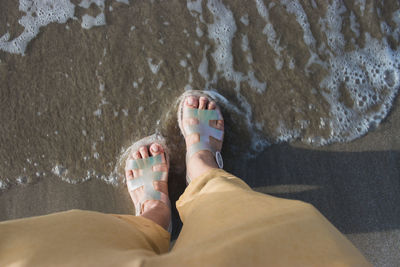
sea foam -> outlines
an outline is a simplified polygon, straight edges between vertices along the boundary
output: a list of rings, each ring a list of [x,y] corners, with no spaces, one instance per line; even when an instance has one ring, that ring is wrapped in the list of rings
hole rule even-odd
[[[363,135],[370,129],[377,126],[388,114],[400,85],[400,50],[389,45],[388,38],[400,42],[400,10],[392,10],[390,23],[382,19],[378,25],[383,37],[379,39],[367,31],[359,17],[371,13],[373,7],[360,0],[355,1],[356,8],[350,11],[342,1],[334,1],[326,5],[326,13],[318,11],[317,24],[307,13],[312,8],[316,10],[318,6],[315,1],[311,1],[311,8],[304,5],[302,1],[292,0],[284,0],[268,3],[261,0],[255,0],[248,3],[253,6],[254,14],[235,14],[236,11],[221,0],[194,1],[188,0],[186,4],[188,11],[194,21],[191,35],[185,28],[182,35],[195,39],[195,49],[200,51],[199,61],[189,60],[191,56],[187,54],[187,59],[178,59],[176,64],[185,70],[187,84],[181,86],[191,90],[196,84],[196,75],[204,80],[204,88],[195,88],[207,90],[230,110],[244,120],[242,127],[249,130],[252,148],[257,151],[272,143],[297,140],[316,145],[324,145],[329,143],[350,141]],[[256,108],[250,95],[260,99],[259,104],[272,88],[272,81],[266,80],[265,75],[256,76],[257,72],[254,67],[258,57],[251,48],[254,44],[250,34],[245,30],[251,28],[257,37],[261,38],[272,62],[272,72],[297,71],[306,78],[312,79],[315,69],[323,71],[325,77],[313,88],[308,88],[312,95],[320,97],[319,101],[328,103],[328,115],[319,117],[313,122],[308,117],[303,117],[291,124],[289,119],[283,118],[270,133],[264,127],[269,122],[266,114],[263,121],[256,121],[254,113]],[[28,43],[38,35],[40,28],[52,23],[66,23],[69,19],[78,20],[75,16],[75,5],[68,0],[20,0],[19,8],[25,15],[18,20],[24,28],[22,34],[10,41],[10,33],[4,34],[0,39],[0,49],[13,54],[24,54]],[[297,23],[300,34],[299,40],[305,48],[305,63],[298,62],[296,56],[290,54],[272,12],[277,8]],[[118,184],[116,172],[105,175],[89,167],[84,177],[74,178],[62,164],[53,162],[52,174],[69,183],[85,182],[93,178],[101,179],[111,184]],[[106,25],[105,0],[83,0],[77,5],[81,8],[87,9],[94,5],[101,11],[94,17],[87,14],[81,16],[81,27],[89,30],[93,26]],[[163,73],[160,69],[169,66],[170,62],[161,58],[153,59],[153,54],[149,53],[143,66],[153,77],[153,89],[162,91],[169,87],[168,81],[163,81],[157,76]],[[234,69],[234,60],[233,43],[235,38],[239,39],[240,48],[248,65],[247,69],[241,71]],[[99,104],[91,114],[99,120],[107,111],[101,107],[108,103],[105,97],[107,92],[105,83],[99,80]],[[221,79],[231,82],[233,88],[227,88],[238,101],[229,101],[214,89]],[[113,111],[115,117],[122,116],[127,117],[134,111],[143,112],[144,107],[122,108]],[[95,142],[90,153],[83,154],[84,161],[93,158],[99,161],[105,156],[97,152]],[[131,81],[131,88],[140,90],[139,95],[144,94],[143,77]],[[319,108],[316,102],[311,102],[293,112],[302,113],[304,109],[315,110]],[[11,181],[3,178],[0,182],[0,189],[8,187]],[[16,180],[19,185],[25,183],[25,176],[18,176]],[[350,39],[344,35],[343,27],[349,27]],[[256,20],[262,21],[259,29],[252,28]],[[127,29],[140,31],[140,23],[137,28],[129,24]],[[115,0],[123,5],[130,3],[126,0]],[[322,131],[329,129],[329,136],[323,136]],[[174,25],[172,16],[169,21],[165,26]],[[358,38],[363,39],[365,44],[359,46]],[[349,41],[352,45],[353,49],[345,49]],[[86,139],[87,131],[82,129],[82,134]],[[287,105],[280,110],[295,108]],[[150,18],[144,18],[144,24],[149,23]],[[203,13],[207,12],[208,19],[204,20]],[[304,135],[308,128],[312,134]],[[245,94],[248,87],[252,94]],[[45,173],[37,171],[39,177]],[[269,104],[274,102],[268,98]],[[347,99],[343,101],[344,94]]]
[[[10,33],[7,33],[0,37],[0,49],[7,52],[17,54],[24,54],[28,43],[37,36],[40,28],[54,22],[59,23],[66,23],[68,19],[74,18],[75,6],[68,0],[59,0],[55,1],[47,0],[19,0],[19,10],[26,14],[18,20],[19,24],[24,27],[24,31],[19,36],[12,40],[10,40]]]
[[[365,47],[358,47],[354,40],[350,40],[357,49],[350,51],[345,51],[346,41],[342,31],[344,15],[348,10],[342,2],[334,1],[327,6],[325,17],[319,18],[319,26],[327,41],[319,40],[319,48],[310,26],[309,19],[300,2],[295,0],[282,0],[277,4],[284,7],[287,12],[294,15],[297,22],[303,31],[303,40],[308,49],[310,55],[304,70],[306,74],[312,75],[311,66],[318,66],[328,73],[319,86],[318,90],[330,105],[330,118],[320,117],[318,128],[322,130],[329,126],[331,131],[329,137],[315,136],[302,137],[305,128],[314,127],[308,120],[298,121],[298,128],[291,128],[282,120],[276,130],[276,141],[288,141],[296,139],[317,145],[322,145],[334,142],[341,142],[350,141],[365,134],[369,128],[378,125],[387,115],[399,87],[399,70],[398,66],[399,54],[398,50],[391,50],[385,38],[378,40],[371,37],[369,33],[365,32]],[[219,73],[228,81],[232,81],[237,85],[234,89],[241,102],[241,110],[245,111],[243,115],[247,118],[247,123],[254,132],[261,128],[252,119],[252,108],[249,102],[240,92],[240,83],[245,81],[257,92],[261,94],[267,89],[267,81],[258,81],[250,69],[247,74],[233,70],[232,40],[237,32],[236,23],[232,11],[219,0],[209,0],[206,5],[213,17],[213,23],[206,25],[208,29],[208,37],[216,43],[211,55],[218,72],[210,74],[206,72],[208,63],[205,55],[210,46],[204,46],[203,59],[198,68],[199,73],[206,81],[206,89],[220,78],[215,76]],[[275,3],[267,7],[263,0],[255,0],[255,5],[259,14],[264,20],[266,24],[262,31],[267,37],[266,44],[276,53],[272,55],[278,72],[282,67],[284,61],[288,62],[289,69],[294,69],[296,63],[294,59],[289,56],[284,57],[283,53],[286,48],[280,42],[280,33],[276,32],[275,27],[269,17],[269,8],[277,7]],[[392,21],[396,23],[397,27],[393,29],[383,23],[383,32],[399,41],[400,11],[398,10],[392,13]],[[188,0],[187,6],[192,16],[203,22],[201,2]],[[242,49],[251,68],[252,58],[247,35],[242,34]],[[350,28],[356,37],[360,37],[360,26],[355,15],[351,11],[350,16]],[[345,90],[347,95],[354,104],[350,107],[340,101],[341,94],[340,90]],[[247,26],[250,22],[247,17],[241,16],[240,21]],[[365,1],[357,1],[362,13],[365,9]],[[313,7],[317,8],[317,4],[313,1]],[[321,56],[329,58],[322,61]]]
[[[75,5],[69,0],[19,0],[19,10],[26,14],[18,20],[20,25],[24,27],[24,31],[19,36],[12,40],[10,40],[10,33],[8,32],[0,37],[0,49],[9,53],[24,55],[28,43],[34,39],[38,35],[40,28],[46,26],[51,23],[65,24],[70,19],[77,19],[75,16]],[[79,4],[80,7],[87,9],[93,4],[97,5],[100,8],[101,12],[95,17],[85,14],[81,18],[82,21],[81,26],[85,29],[90,29],[95,26],[101,26],[106,25],[106,20],[104,11],[105,5],[105,0],[82,0]],[[129,0],[117,0],[116,1],[129,5]]]

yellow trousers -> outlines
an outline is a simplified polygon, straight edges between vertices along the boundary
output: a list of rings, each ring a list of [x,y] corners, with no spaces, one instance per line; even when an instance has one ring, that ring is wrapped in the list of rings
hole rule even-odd
[[[222,170],[215,169],[194,180],[187,188],[176,204],[183,223],[183,228],[173,248],[169,252],[170,234],[158,225],[147,219],[130,215],[114,215],[88,211],[75,210],[30,218],[0,222],[0,266],[231,266],[371,266],[360,252],[331,224],[311,205],[300,201],[282,199],[252,191],[242,180]]]

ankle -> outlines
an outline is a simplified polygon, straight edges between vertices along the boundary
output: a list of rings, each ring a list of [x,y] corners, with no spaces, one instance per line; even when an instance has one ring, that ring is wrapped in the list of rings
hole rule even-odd
[[[200,176],[205,173],[211,170],[212,169],[218,168],[218,166],[216,162],[213,154],[209,151],[203,150],[205,151],[200,151],[193,155],[190,159],[187,165],[187,169],[189,176],[193,179]]]
[[[143,211],[144,209],[143,214],[139,215],[150,220],[154,222],[162,227],[167,230],[168,229],[171,217],[171,213],[169,207],[165,204],[160,201],[156,201],[152,200],[154,201],[148,201],[144,204]]]

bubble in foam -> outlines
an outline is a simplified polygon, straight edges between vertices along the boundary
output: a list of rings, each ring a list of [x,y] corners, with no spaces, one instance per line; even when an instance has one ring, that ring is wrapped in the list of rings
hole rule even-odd
[[[330,121],[331,134],[330,139],[326,142],[335,142],[350,141],[364,134],[370,129],[376,127],[388,113],[393,100],[397,93],[399,86],[399,70],[389,66],[394,66],[396,59],[400,56],[399,51],[395,51],[391,50],[385,40],[378,40],[365,33],[366,45],[363,49],[359,49],[330,59],[331,74],[329,75],[321,82],[320,87],[328,89],[329,93],[322,93],[331,106],[331,111],[332,117]],[[344,103],[339,100],[343,90],[347,93],[350,102]]]
[[[393,69],[389,69],[384,72],[384,80],[386,84],[390,87],[393,87],[397,82],[398,84],[398,79],[397,74]]]

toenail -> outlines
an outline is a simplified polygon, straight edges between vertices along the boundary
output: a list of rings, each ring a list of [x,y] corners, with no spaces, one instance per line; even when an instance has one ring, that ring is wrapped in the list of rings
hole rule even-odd
[[[158,152],[159,150],[158,146],[157,145],[153,145],[151,149],[152,149],[153,152]]]
[[[189,105],[193,105],[193,101],[194,103],[193,98],[189,97],[187,101]]]

